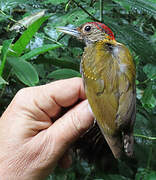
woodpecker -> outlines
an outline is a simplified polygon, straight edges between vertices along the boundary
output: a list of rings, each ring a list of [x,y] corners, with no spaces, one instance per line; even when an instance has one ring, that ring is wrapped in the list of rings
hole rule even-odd
[[[124,45],[116,41],[113,33],[109,27],[102,23],[98,22],[88,22],[75,29],[72,29],[68,27],[58,27],[59,31],[74,36],[80,40],[84,41],[86,46],[82,57],[81,64],[81,70],[82,76],[84,83],[85,92],[89,103],[98,125],[110,148],[115,158],[119,159],[123,153],[130,157],[133,155],[133,147],[134,141],[133,134],[133,130],[136,114],[136,94],[135,79],[136,75],[134,62],[128,48]]]

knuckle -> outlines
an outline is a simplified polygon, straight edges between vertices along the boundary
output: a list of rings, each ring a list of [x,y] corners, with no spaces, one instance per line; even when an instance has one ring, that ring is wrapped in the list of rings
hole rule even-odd
[[[74,77],[73,80],[77,81],[77,83],[81,84],[82,82],[82,78],[78,77]]]
[[[16,98],[22,96],[26,94],[30,88],[28,86],[27,88],[23,88],[18,91],[16,95]]]
[[[81,119],[80,119],[76,110],[73,110],[70,115],[71,123],[74,129],[75,133],[75,135],[80,134],[81,133],[83,129]]]
[[[81,81],[81,78],[79,77],[75,77],[72,79],[78,80],[76,81]]]
[[[26,87],[28,88],[23,88],[19,90],[16,94],[14,98],[14,103],[19,104],[20,103],[24,103],[26,99],[28,101],[31,94],[30,92],[32,91],[32,87]]]

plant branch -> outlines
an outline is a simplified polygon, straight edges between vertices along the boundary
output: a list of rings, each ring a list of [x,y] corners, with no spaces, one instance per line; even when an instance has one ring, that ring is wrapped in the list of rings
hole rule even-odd
[[[100,21],[103,22],[103,9],[104,1],[102,0],[100,0]]]
[[[0,99],[1,99],[5,91],[7,84],[4,84],[2,90],[0,94]],[[12,69],[11,69],[8,74],[6,79],[7,83],[12,72]]]
[[[95,21],[100,21],[97,19],[84,8],[77,2],[75,0],[71,0],[80,8],[87,14],[92,18],[90,19],[93,19]]]
[[[10,17],[7,18],[16,23],[17,23],[17,21]],[[8,16],[9,15],[5,14],[1,9],[0,12],[0,13],[4,15],[4,16]]]
[[[65,12],[67,12],[68,7],[71,2],[71,0],[69,0],[66,5],[65,8]]]
[[[134,134],[135,137],[139,137],[144,138],[150,140],[156,140],[156,137],[151,137],[139,134]]]
[[[45,35],[45,39],[46,39],[55,43],[59,45],[63,45],[62,44],[55,40],[46,36]]]
[[[147,83],[149,81],[153,81],[155,79],[151,79],[156,77],[156,73],[154,74],[149,78],[142,82],[139,82],[138,85]]]

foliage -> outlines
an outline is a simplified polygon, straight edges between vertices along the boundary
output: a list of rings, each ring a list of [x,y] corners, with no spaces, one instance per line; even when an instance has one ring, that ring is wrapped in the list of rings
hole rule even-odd
[[[136,64],[137,76],[136,84],[137,94],[137,115],[134,135],[136,136],[135,141],[135,151],[137,163],[135,167],[131,168],[132,163],[126,164],[118,162],[118,169],[115,173],[102,171],[93,164],[90,164],[79,158],[75,159],[72,167],[66,171],[56,169],[55,173],[48,178],[50,179],[67,179],[71,180],[80,179],[93,180],[110,179],[123,179],[149,180],[156,179],[156,165],[155,161],[156,153],[155,148],[156,132],[155,128],[156,110],[156,0],[108,0],[102,1],[88,0],[84,1],[68,0],[58,0],[60,1],[48,0],[44,1],[30,0],[26,1],[22,0],[0,0],[0,32],[1,36],[0,41],[1,46],[0,81],[0,95],[1,113],[2,113],[18,90],[26,86],[33,86],[43,84],[58,79],[62,79],[76,76],[80,78],[79,65],[84,45],[71,37],[62,35],[56,30],[56,26],[78,26],[83,23],[90,21],[102,21],[114,31],[117,41],[121,42],[128,46],[132,53]]]

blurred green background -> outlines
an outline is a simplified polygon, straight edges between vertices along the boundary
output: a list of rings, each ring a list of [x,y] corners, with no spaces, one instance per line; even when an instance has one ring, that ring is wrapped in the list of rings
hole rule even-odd
[[[128,46],[134,58],[137,72],[137,113],[134,133],[135,139],[135,162],[120,162],[112,163],[111,168],[115,168],[115,171],[103,170],[102,164],[98,165],[94,162],[90,163],[79,155],[73,155],[73,165],[68,170],[64,170],[57,168],[53,174],[49,176],[48,180],[128,180],[132,179],[139,180],[156,180],[156,0],[99,0],[88,0],[84,1],[72,0],[26,0],[0,0],[0,51],[1,55],[0,64],[0,110],[1,115],[18,90],[27,86],[33,86],[43,84],[60,79],[75,77],[81,77],[79,70],[80,60],[83,52],[84,44],[67,35],[63,35],[56,30],[56,26],[78,26],[89,21],[99,21],[103,22],[111,28],[115,35],[117,41],[122,43]]]

